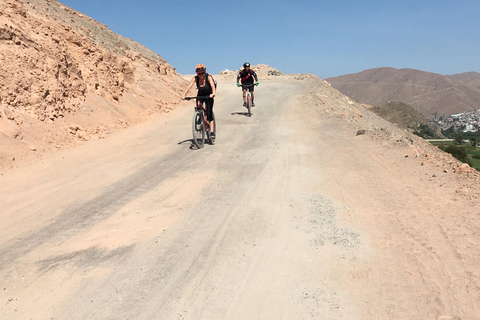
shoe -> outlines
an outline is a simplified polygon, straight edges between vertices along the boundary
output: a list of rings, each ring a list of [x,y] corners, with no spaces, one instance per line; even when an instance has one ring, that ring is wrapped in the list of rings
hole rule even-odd
[[[244,101],[243,106],[246,106],[246,102],[245,103]]]
[[[215,135],[212,131],[210,134],[210,143],[213,145],[215,142]]]
[[[252,107],[255,107],[255,103],[252,103]]]

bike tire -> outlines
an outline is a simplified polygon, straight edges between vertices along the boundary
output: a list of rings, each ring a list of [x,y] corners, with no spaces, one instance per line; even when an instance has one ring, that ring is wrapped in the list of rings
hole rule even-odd
[[[249,94],[247,94],[246,104],[248,112],[248,116],[251,117],[251,106],[252,104],[251,99],[251,95]]]
[[[203,116],[202,112],[197,110],[194,114],[192,122],[192,126],[193,140],[194,143],[197,148],[203,148],[205,140],[205,129]]]

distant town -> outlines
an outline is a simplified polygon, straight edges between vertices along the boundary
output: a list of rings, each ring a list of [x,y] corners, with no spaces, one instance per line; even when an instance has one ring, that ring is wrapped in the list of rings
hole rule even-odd
[[[456,132],[479,132],[480,126],[480,108],[478,110],[446,116],[442,116],[438,118],[435,118],[429,120],[438,127],[442,131],[449,130]]]

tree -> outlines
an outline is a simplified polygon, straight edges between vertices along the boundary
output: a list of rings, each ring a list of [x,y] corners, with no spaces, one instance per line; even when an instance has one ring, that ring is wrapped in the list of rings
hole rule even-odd
[[[477,144],[477,138],[475,137],[471,137],[470,140],[470,142],[472,146],[476,146]]]
[[[459,133],[455,138],[455,144],[459,145],[463,145],[464,143],[464,135],[461,133]]]
[[[471,161],[468,157],[465,147],[456,145],[449,145],[445,146],[441,145],[443,146],[439,146],[439,148],[446,152],[450,153],[450,154],[458,160],[465,163],[469,164],[470,166],[474,166],[473,165]]]

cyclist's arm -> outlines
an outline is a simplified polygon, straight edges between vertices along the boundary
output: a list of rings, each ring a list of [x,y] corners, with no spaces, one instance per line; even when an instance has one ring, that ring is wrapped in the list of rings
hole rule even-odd
[[[182,100],[184,100],[187,93],[188,93],[195,82],[195,75],[190,82],[187,87],[184,91],[182,95]]]
[[[208,75],[208,80],[212,90],[211,98],[213,98],[215,96],[216,92],[215,83],[214,85],[213,77],[210,75]]]
[[[256,72],[253,72],[253,75],[256,82],[258,82],[258,78]]]

